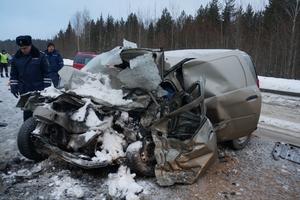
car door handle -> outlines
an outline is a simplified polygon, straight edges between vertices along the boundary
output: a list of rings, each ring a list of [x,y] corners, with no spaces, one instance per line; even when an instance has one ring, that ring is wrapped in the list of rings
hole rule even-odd
[[[248,97],[247,96],[246,101],[250,101],[254,99],[257,99],[258,97],[258,95],[253,95]]]

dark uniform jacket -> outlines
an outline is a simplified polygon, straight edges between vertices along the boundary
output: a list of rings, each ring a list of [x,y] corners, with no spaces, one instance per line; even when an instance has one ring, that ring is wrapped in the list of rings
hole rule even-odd
[[[57,86],[59,81],[59,77],[58,72],[63,66],[64,65],[62,57],[57,50],[55,50],[51,53],[49,53],[46,49],[45,54],[45,55],[49,62],[49,75],[52,80],[53,83],[56,88]]]
[[[12,60],[11,65],[11,72],[10,77],[11,75],[10,81],[12,92],[18,91],[21,95],[22,94],[32,91],[42,90],[46,87],[51,86],[51,80],[49,77],[49,72],[48,70],[49,64],[44,54],[45,53],[40,52],[36,47],[32,46],[31,51],[29,55],[24,55],[19,49],[16,53]]]

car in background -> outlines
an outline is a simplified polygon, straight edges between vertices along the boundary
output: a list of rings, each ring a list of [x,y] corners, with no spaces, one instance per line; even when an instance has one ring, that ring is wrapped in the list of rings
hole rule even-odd
[[[92,52],[77,52],[76,56],[74,58],[73,67],[80,70],[81,69],[93,58],[97,55],[96,53]]]

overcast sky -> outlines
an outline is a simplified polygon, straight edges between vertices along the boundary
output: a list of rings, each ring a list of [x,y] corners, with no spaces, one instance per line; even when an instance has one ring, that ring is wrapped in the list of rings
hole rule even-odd
[[[138,16],[142,16],[144,18],[151,18],[151,19],[159,17],[163,8],[167,8],[175,17],[179,15],[183,9],[186,13],[194,15],[201,4],[205,6],[211,0],[52,0],[48,1],[42,0],[1,0],[0,11],[0,17],[1,23],[0,40],[15,39],[16,36],[24,34],[28,34],[35,38],[45,39],[53,37],[61,29],[65,30],[69,21],[71,20],[76,12],[86,9],[90,12],[90,17],[94,19],[98,18],[101,14],[105,17],[109,14],[116,18],[126,18],[131,12],[135,12]],[[268,1],[269,0],[236,0],[237,3],[242,4],[244,8],[249,2],[255,10],[260,10],[264,8]],[[218,1],[223,3],[223,0]]]

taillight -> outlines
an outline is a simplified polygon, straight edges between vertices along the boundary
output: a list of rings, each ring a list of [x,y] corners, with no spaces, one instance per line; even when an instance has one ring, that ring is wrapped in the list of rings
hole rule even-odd
[[[80,70],[81,69],[84,67],[84,64],[73,63],[73,67]]]
[[[258,87],[259,89],[260,87],[260,85],[258,77],[257,78],[256,83]]]

